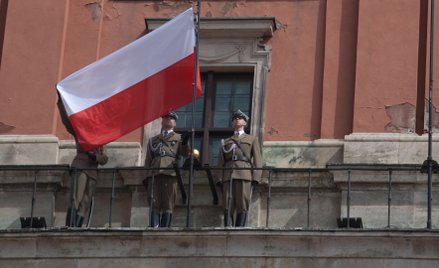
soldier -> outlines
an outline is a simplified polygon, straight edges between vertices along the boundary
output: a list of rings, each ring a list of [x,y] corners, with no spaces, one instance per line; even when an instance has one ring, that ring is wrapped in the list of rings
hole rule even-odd
[[[143,182],[146,188],[148,196],[148,202],[150,206],[150,227],[170,227],[177,191],[178,182],[176,171],[169,169],[163,170],[150,170],[147,177]],[[161,133],[151,138],[148,145],[148,150],[145,161],[145,167],[150,168],[173,168],[178,162],[179,156],[188,157],[190,149],[188,145],[189,134],[181,135],[173,132],[178,116],[174,111],[162,117],[162,126]]]
[[[74,174],[76,181],[76,187],[71,188],[76,191],[72,193],[74,207],[69,208],[67,212],[66,222],[66,226],[77,227],[82,227],[83,220],[89,211],[92,198],[96,189],[97,171],[95,170],[79,170],[79,174]],[[90,169],[96,168],[100,165],[104,165],[107,163],[108,159],[103,150],[103,146],[92,151],[84,152],[80,146],[78,141],[76,141],[76,147],[77,153],[71,165],[73,168],[82,169]]]
[[[219,184],[222,185],[224,216],[224,226],[233,226],[233,217],[236,212],[236,219],[235,226],[245,226],[252,188],[252,186],[258,184],[261,176],[261,170],[227,170],[223,170],[222,178]],[[249,117],[238,109],[232,116],[232,125],[234,129],[234,135],[222,141],[221,154],[222,166],[226,168],[262,168],[262,159],[260,147],[258,140],[255,136],[249,135],[244,132],[244,129],[247,124]]]

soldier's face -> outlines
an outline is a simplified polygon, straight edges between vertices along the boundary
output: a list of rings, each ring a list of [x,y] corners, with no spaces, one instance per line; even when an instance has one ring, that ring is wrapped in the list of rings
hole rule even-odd
[[[176,120],[174,118],[170,117],[163,117],[162,120],[162,128],[167,129],[171,129],[175,127],[176,125]]]
[[[245,127],[247,124],[247,123],[243,117],[234,117],[232,121],[232,126],[235,128]]]

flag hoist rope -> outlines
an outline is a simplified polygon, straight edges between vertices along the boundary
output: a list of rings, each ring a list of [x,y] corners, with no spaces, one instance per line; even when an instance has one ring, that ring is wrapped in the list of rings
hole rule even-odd
[[[192,107],[192,113],[191,134],[191,146],[194,147],[195,133],[195,112],[196,90],[197,86],[198,64],[199,40],[200,19],[201,1],[197,0],[197,9],[196,13],[194,17],[195,19],[194,24],[195,22],[195,37],[194,66],[193,86]],[[192,152],[190,155],[189,181],[189,186],[187,200],[187,208],[186,227],[192,227],[192,217],[191,213],[192,207],[193,180],[194,166],[194,157]]]

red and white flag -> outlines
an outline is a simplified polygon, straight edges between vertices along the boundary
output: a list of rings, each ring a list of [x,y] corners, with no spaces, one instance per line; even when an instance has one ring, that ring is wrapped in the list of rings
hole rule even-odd
[[[115,140],[132,131],[180,107],[192,102],[194,77],[195,37],[193,12],[190,8],[162,26],[150,33],[120,49],[72,74],[57,84],[57,88],[59,92],[77,139],[84,150],[88,151]],[[201,97],[201,88],[199,70],[197,76],[196,98]]]

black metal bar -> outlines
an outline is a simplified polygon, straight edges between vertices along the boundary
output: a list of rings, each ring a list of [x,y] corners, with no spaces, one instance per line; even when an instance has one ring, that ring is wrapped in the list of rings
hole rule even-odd
[[[197,0],[197,12],[195,18],[195,41],[194,70],[193,83],[192,106],[192,113],[191,136],[191,146],[193,147],[195,143],[195,106],[198,75],[198,64],[199,42],[199,36],[201,9],[201,5],[200,0]],[[194,157],[192,152],[190,156],[189,180],[187,208],[187,212],[186,225],[188,228],[192,226],[192,202],[193,184],[194,162]]]
[[[348,173],[348,183],[347,200],[347,229],[351,228],[350,227],[350,202],[351,198],[350,194],[351,188],[351,171],[349,168]]]
[[[91,196],[90,206],[89,208],[87,222],[86,226],[87,228],[90,227],[91,224],[94,211],[95,202],[94,199],[95,199],[94,196],[95,195]],[[96,181],[99,181],[99,175],[100,173],[98,168],[96,171],[96,177],[97,175]]]
[[[307,228],[311,227],[310,226],[310,210],[311,194],[311,171],[309,171],[308,174],[308,186],[307,203]]]
[[[182,199],[183,204],[186,204],[187,198],[186,192],[184,186],[181,174],[180,169],[178,165],[178,163],[174,163],[174,167],[175,173],[176,171],[178,185],[181,193]]]
[[[391,194],[392,188],[392,171],[393,170],[389,169],[388,178],[388,209],[387,228],[390,228],[391,212],[391,202],[392,198]]]
[[[270,206],[271,198],[271,194],[272,176],[272,169],[269,170],[268,183],[268,187],[267,204],[266,222],[266,227],[268,227],[269,223]]]
[[[232,197],[233,185],[233,177],[230,177],[229,184],[229,191],[227,207],[227,219],[225,222],[227,223],[225,227],[232,226],[233,226],[233,222],[232,218],[233,214],[231,210],[232,209],[233,195]]]
[[[150,219],[149,219],[150,221],[150,227],[156,227],[151,225],[153,225],[153,221],[152,220],[153,216],[154,198],[154,188],[155,172],[153,172],[151,178],[150,200],[149,203],[150,209],[149,213]],[[148,186],[148,183],[147,184]]]
[[[33,187],[32,198],[31,205],[30,224],[30,228],[33,228],[34,208],[36,200],[35,195],[36,197],[36,193],[37,177],[37,170],[34,170],[34,178]]]
[[[427,228],[430,229],[432,228],[432,171],[433,167],[432,150],[432,113],[433,107],[432,103],[433,95],[433,75],[434,59],[433,55],[434,49],[434,21],[435,1],[431,0],[431,7],[430,20],[431,18],[430,27],[430,54],[429,87],[429,113],[428,118],[429,116],[428,125],[428,159],[427,157],[428,163],[428,203]]]
[[[0,165],[0,170],[8,170],[12,171],[27,170],[31,170],[44,171],[42,170],[49,171],[68,171],[72,169],[67,165]]]
[[[89,210],[87,222],[86,226],[87,228],[91,226],[92,219],[94,211],[95,202],[94,199],[94,195],[91,199],[91,204]]]
[[[248,224],[250,224],[250,218],[252,214],[251,215],[252,201],[253,195],[256,188],[256,185],[250,183],[250,187],[249,204],[247,214]]]
[[[71,196],[70,217],[70,221],[69,226],[72,227],[76,221],[76,213],[75,200],[77,193],[77,186],[78,172],[76,168],[72,168],[73,173],[74,174],[70,176],[71,180]]]
[[[205,170],[207,175],[210,188],[213,198],[213,204],[216,205],[218,204],[218,196],[214,182],[212,173],[208,164],[204,165],[204,170]]]
[[[112,187],[110,200],[109,221],[109,228],[113,227],[112,226],[112,210],[113,202],[115,195],[115,178],[117,170],[118,169],[114,169],[112,173]]]
[[[419,171],[423,164],[361,164],[361,166],[353,164],[344,164],[342,165],[330,165],[326,168],[270,168],[266,167],[260,168],[234,168],[214,167],[210,167],[211,170],[268,170],[274,170],[278,173],[285,172],[301,173],[310,171],[314,173],[319,172],[328,172],[336,170],[342,170],[371,171],[387,171],[390,167],[394,171]],[[29,170],[48,171],[72,171],[73,168],[63,165],[40,165],[0,165],[0,170],[19,171]],[[160,168],[148,168],[140,166],[133,166],[131,167],[117,167],[118,171],[130,170],[134,171],[135,170],[173,170],[173,167],[167,168],[164,167]],[[114,168],[99,167],[99,171],[112,171]],[[80,171],[95,170],[97,168],[81,168]]]

